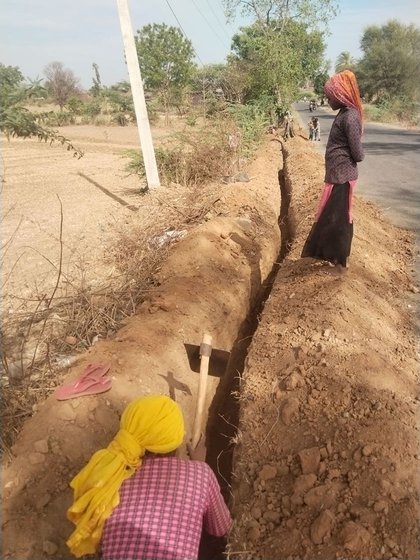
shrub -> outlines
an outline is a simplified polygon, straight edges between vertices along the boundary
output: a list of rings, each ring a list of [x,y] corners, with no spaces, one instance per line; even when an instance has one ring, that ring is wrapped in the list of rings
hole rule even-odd
[[[93,99],[93,100],[85,104],[84,105],[83,112],[83,116],[87,117],[91,119],[90,122],[92,122],[94,118],[95,117],[101,113],[101,102],[98,97]]]
[[[151,101],[147,101],[147,108],[149,123],[152,124],[156,124],[159,120],[159,111],[160,107],[159,102],[158,100],[153,100]],[[134,116],[134,123],[135,121],[135,114]]]
[[[247,158],[252,154],[265,131],[270,123],[270,110],[273,104],[268,99],[263,98],[255,102],[245,105],[234,105],[229,108],[229,112],[239,128],[241,133],[241,156]]]
[[[76,121],[75,116],[73,113],[65,111],[49,111],[51,112],[44,113],[40,115],[40,120],[46,125],[55,127],[66,126],[71,124],[75,124]]]
[[[178,134],[174,136],[171,142],[164,146],[158,146],[155,151],[156,160],[162,184],[178,183],[187,186],[193,186],[217,179],[229,173],[233,160],[233,153],[228,144],[228,132],[222,127],[214,127],[210,130],[192,135]],[[130,160],[125,168],[130,174],[138,174],[141,178],[145,177],[145,169],[142,155],[138,152],[131,150],[125,153]]]
[[[110,116],[100,114],[100,115],[95,116],[93,119],[93,124],[96,126],[104,126],[109,125],[112,119]]]
[[[419,124],[418,107],[416,103],[404,97],[384,97],[374,105],[364,105],[366,119],[381,122],[399,122],[414,126]]]
[[[67,107],[69,111],[75,115],[79,116],[83,114],[84,110],[84,104],[82,100],[80,98],[76,97],[72,97],[67,103]]]
[[[127,126],[129,123],[129,119],[127,115],[124,113],[120,112],[112,115],[111,122],[120,126]]]

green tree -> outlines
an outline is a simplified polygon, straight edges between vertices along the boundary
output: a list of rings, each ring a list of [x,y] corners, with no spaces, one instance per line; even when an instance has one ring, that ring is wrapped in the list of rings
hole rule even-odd
[[[393,19],[382,26],[370,26],[366,28],[361,40],[361,48],[363,52],[363,56],[358,65],[358,77],[362,92],[369,100],[378,101],[389,98],[405,98],[412,101],[419,99],[420,70],[420,29],[413,24],[405,25]]]
[[[249,27],[241,28],[240,33],[233,37],[232,46],[233,54],[230,59],[247,62],[250,81],[249,88],[246,95],[246,99],[255,99],[260,96],[269,95],[273,96],[277,104],[284,106],[289,105],[297,93],[299,84],[308,78],[313,79],[323,65],[323,57],[325,46],[322,33],[318,31],[309,31],[305,24],[289,20],[279,25],[277,21],[272,21],[269,25],[258,22]]]
[[[126,93],[131,92],[131,87],[130,82],[126,81],[127,80],[123,80],[115,84],[111,85],[109,89],[114,91],[118,91],[122,93]]]
[[[100,95],[103,88],[100,75],[98,63],[92,63],[92,67],[93,69],[94,75],[92,79],[93,83],[93,85],[90,89],[90,93],[95,97],[96,97]]]
[[[243,98],[243,92],[247,89],[249,80],[245,66],[241,61],[231,60],[226,64],[209,64],[197,69],[193,82],[193,86],[196,91],[201,91],[205,100],[218,98],[222,95],[224,100],[231,102],[242,102]]]
[[[19,68],[18,67],[6,66],[0,62],[0,87],[3,92],[5,88],[15,88],[23,82],[24,78]]]
[[[46,99],[48,95],[47,89],[45,87],[42,83],[44,79],[37,77],[33,79],[28,78],[28,82],[27,89],[28,94],[31,98],[40,99]]]
[[[172,99],[178,99],[182,97],[193,76],[195,68],[194,57],[194,50],[191,42],[183,36],[179,29],[165,24],[149,24],[138,30],[135,37],[136,45],[144,82],[146,89],[156,92],[161,96],[167,113]]]
[[[42,119],[42,114],[36,114],[29,111],[25,105],[33,95],[38,95],[42,88],[39,79],[35,79],[28,84],[23,83],[24,78],[18,67],[6,66],[0,63],[0,130],[6,137],[37,138],[51,143],[57,141],[66,146],[68,151],[72,151],[74,156],[80,157],[84,154],[72,144],[68,139],[61,135],[57,131],[44,127],[40,122]]]
[[[62,62],[52,62],[45,67],[44,72],[47,79],[45,86],[47,89],[49,94],[62,110],[70,98],[79,92],[79,79],[74,74],[72,70],[65,68]]]
[[[320,73],[315,76],[313,84],[314,84],[314,91],[319,97],[324,98],[325,98],[324,89],[325,84],[329,78],[329,74],[325,71]]]
[[[340,72],[347,69],[354,71],[357,65],[357,60],[350,55],[352,54],[348,51],[342,51],[337,58],[335,68],[335,72]]]

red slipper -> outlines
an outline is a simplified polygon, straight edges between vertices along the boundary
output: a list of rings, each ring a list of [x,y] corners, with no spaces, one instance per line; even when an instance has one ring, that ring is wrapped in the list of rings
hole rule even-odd
[[[81,376],[72,382],[57,388],[54,394],[57,400],[66,400],[77,397],[98,394],[108,391],[111,387],[112,383],[112,379],[104,376],[110,369],[111,365],[109,364],[102,365],[96,364],[89,364]]]

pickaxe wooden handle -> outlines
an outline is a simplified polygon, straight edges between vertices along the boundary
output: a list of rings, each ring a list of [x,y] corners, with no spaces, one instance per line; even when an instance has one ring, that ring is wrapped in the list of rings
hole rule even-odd
[[[192,447],[194,450],[200,439],[202,431],[202,420],[207,391],[207,382],[210,358],[212,350],[212,336],[206,333],[203,337],[200,347],[200,363],[199,384],[195,417],[193,426]]]

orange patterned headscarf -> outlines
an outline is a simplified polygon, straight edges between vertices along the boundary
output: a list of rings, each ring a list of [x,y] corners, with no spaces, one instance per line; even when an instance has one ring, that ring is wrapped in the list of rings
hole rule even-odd
[[[358,111],[362,120],[363,120],[363,110],[360,93],[355,74],[349,70],[345,70],[336,74],[330,78],[325,85],[324,90],[327,97],[346,107],[353,107]]]

